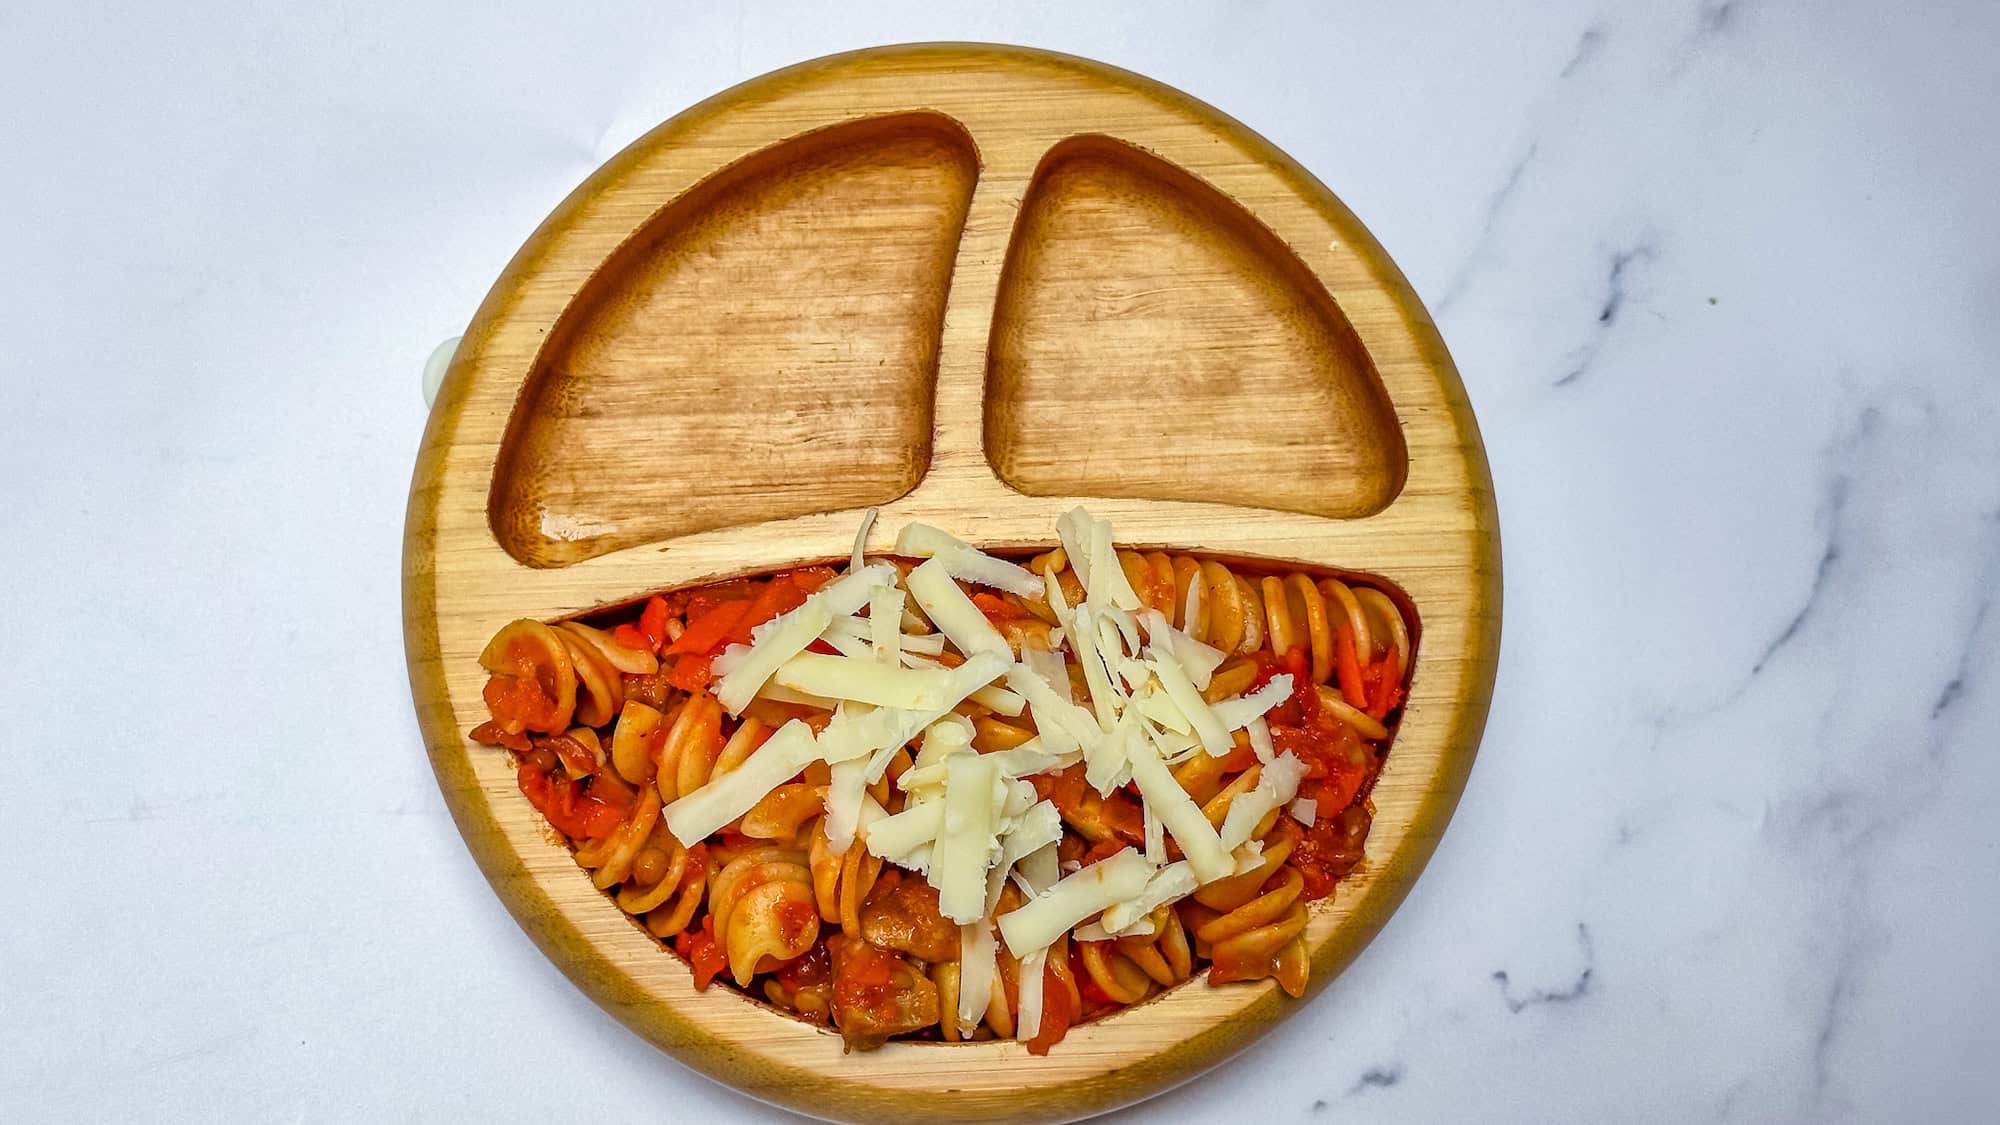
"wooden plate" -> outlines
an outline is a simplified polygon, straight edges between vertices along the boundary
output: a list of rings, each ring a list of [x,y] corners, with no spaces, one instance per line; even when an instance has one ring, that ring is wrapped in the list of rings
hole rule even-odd
[[[414,699],[441,787],[473,854],[521,924],[552,960],[610,1013],[690,1066],[758,1098],[832,1118],[877,1121],[1063,1120],[1157,1093],[1218,1063],[1299,1007],[1268,982],[1211,989],[1201,978],[1126,1012],[1078,1028],[1044,1059],[1014,1043],[908,1044],[844,1055],[837,1039],[718,987],[698,994],[687,970],[596,891],[517,790],[508,757],[466,739],[483,714],[479,648],[509,618],[559,618],[656,590],[847,555],[863,507],[883,507],[869,548],[883,551],[905,521],[930,521],[985,547],[1051,544],[1054,517],[1079,500],[1114,522],[1122,542],[1305,562],[1380,575],[1412,598],[1422,626],[1409,703],[1379,785],[1367,861],[1311,919],[1312,987],[1327,983],[1376,934],[1429,857],[1462,789],[1489,706],[1500,623],[1498,538],[1488,468],[1462,385],[1432,322],[1392,262],[1352,214],[1294,161],[1215,109],[1140,77],[1074,58],[1010,48],[930,44],[841,55],[773,73],[714,97],[653,130],[589,177],[527,241],[476,313],[445,379],[414,474],[405,548],[405,621]]]

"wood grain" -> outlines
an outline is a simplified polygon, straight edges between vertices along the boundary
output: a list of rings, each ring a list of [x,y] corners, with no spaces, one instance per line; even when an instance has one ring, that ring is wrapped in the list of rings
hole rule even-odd
[[[835,1119],[879,1121],[1068,1120],[1130,1102],[1189,1078],[1244,1047],[1296,1006],[1268,982],[1211,989],[1199,979],[1141,1007],[1078,1028],[1044,1059],[1013,1043],[903,1044],[843,1056],[837,1039],[720,988],[697,994],[683,962],[663,952],[588,882],[518,792],[508,759],[465,738],[483,716],[478,649],[509,618],[559,618],[654,591],[847,554],[862,505],[884,504],[870,548],[884,551],[903,522],[924,519],[988,547],[1048,545],[1055,515],[1078,501],[1115,523],[1122,541],[1380,574],[1410,597],[1424,624],[1409,701],[1379,786],[1368,860],[1310,922],[1315,991],[1361,951],[1421,871],[1461,792],[1486,715],[1498,653],[1499,537],[1484,452],[1458,376],[1431,321],[1387,255],[1337,199],[1288,157],[1219,112],[1152,81],[1083,60],[1013,48],[929,44],[835,56],[768,75],[712,98],[650,132],[595,173],[527,240],[471,321],[433,412],[412,483],[405,554],[405,624],[414,698],[439,783],[475,858],[532,939],[607,1011],[690,1066],[759,1098]],[[1077,407],[1084,397],[1106,405],[1101,426]]]

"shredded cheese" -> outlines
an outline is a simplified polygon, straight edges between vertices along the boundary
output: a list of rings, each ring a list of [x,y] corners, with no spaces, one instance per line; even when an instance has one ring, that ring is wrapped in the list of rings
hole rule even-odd
[[[865,567],[864,549],[866,540],[874,525],[879,514],[879,508],[870,507],[864,513],[857,530],[850,561],[850,572],[860,571]]]
[[[867,775],[870,763],[869,758],[851,758],[830,766],[831,780],[826,794],[823,828],[830,852],[843,854],[851,845],[860,822],[864,802],[867,797]]]
[[[740,715],[763,685],[780,666],[818,639],[835,617],[851,615],[867,602],[874,588],[895,583],[896,571],[886,564],[871,564],[827,584],[796,608],[752,631],[753,643],[739,658],[733,658],[716,686],[715,697],[731,715]]]
[[[876,661],[893,668],[900,667],[904,641],[900,626],[906,594],[899,588],[883,587],[871,591],[868,622],[871,654]]]
[[[1092,530],[1091,567],[1092,581],[1087,588],[1091,601],[1098,605],[1111,606],[1128,611],[1137,611],[1143,604],[1131,586],[1116,556],[1110,521],[1094,520]]]
[[[1178,659],[1196,688],[1206,691],[1214,672],[1226,658],[1226,653],[1195,639],[1187,633],[1172,627],[1164,614],[1157,610],[1149,609],[1144,612],[1147,636],[1152,643],[1162,645]]]
[[[1267,722],[1264,718],[1260,717],[1248,723],[1246,729],[1251,746],[1259,761],[1267,763],[1274,759],[1275,749]]]
[[[793,690],[773,682],[768,682],[757,692],[757,697],[775,702],[801,705],[831,711],[837,707],[840,701],[833,699]]]
[[[1198,881],[1190,862],[1183,860],[1158,868],[1140,894],[1129,900],[1113,905],[1104,911],[1100,924],[1109,934],[1122,935],[1141,922],[1157,907],[1179,901],[1198,890]]]
[[[1217,720],[1224,729],[1232,731],[1245,728],[1251,723],[1259,720],[1273,708],[1288,699],[1292,693],[1294,678],[1289,674],[1279,674],[1257,692],[1213,704],[1212,710]]]
[[[1168,769],[1149,737],[1131,742],[1128,749],[1134,781],[1140,790],[1144,802],[1162,822],[1166,832],[1171,834],[1203,884],[1228,876],[1234,870],[1227,849],[1222,847],[1216,832],[1198,806]]]
[[[1135,695],[1132,700],[1136,708],[1148,719],[1158,726],[1183,735],[1191,733],[1192,728],[1187,718],[1157,684],[1158,680],[1151,680],[1153,686]]]
[[[1010,781],[1063,767],[1063,759],[1042,749],[1032,740],[1010,750],[988,752],[981,756],[997,769],[1001,778]],[[895,782],[897,788],[907,791],[942,784],[945,780],[945,762],[941,760],[915,765],[904,772]]]
[[[986,873],[999,848],[994,829],[998,811],[993,796],[998,774],[994,766],[978,754],[955,755],[947,759],[942,828],[934,843],[929,878],[939,892],[939,911],[959,925],[979,921],[985,913]]]
[[[1055,688],[1028,665],[1017,664],[1007,672],[1007,685],[1025,698],[1044,745],[1055,753],[1062,754],[1093,746],[1103,738],[1103,732],[1090,714],[1064,696],[1059,696]]]
[[[794,719],[782,727],[732,771],[666,806],[665,817],[670,832],[685,846],[693,846],[750,810],[767,793],[792,779],[814,760],[823,760],[823,751],[804,722]]]
[[[1021,566],[984,553],[939,529],[922,523],[911,523],[902,529],[896,540],[895,551],[897,555],[914,558],[935,558],[954,578],[996,588],[1022,596],[1031,596],[1040,592],[1040,582],[1033,574]]]
[[[1306,766],[1295,756],[1287,751],[1262,768],[1258,783],[1248,791],[1240,793],[1233,799],[1219,832],[1222,848],[1233,850],[1249,839],[1256,825],[1269,813],[1293,799]]]
[[[940,560],[933,559],[911,570],[904,582],[912,597],[936,627],[966,656],[982,653],[996,653],[1011,659],[1012,651],[1005,639],[953,579]]]
[[[1001,936],[1018,959],[1047,947],[1071,928],[1116,903],[1143,893],[1154,868],[1137,852],[1128,847],[1106,859],[1066,876],[1026,903],[998,919]]]
[[[1121,701],[1111,684],[1109,673],[1095,639],[1095,630],[1087,603],[1072,610],[1068,605],[1055,576],[1052,572],[1044,577],[1048,603],[1064,626],[1070,643],[1084,672],[1087,689],[1100,727],[1108,732],[1116,720]]]
[[[984,1017],[989,1004],[996,972],[998,946],[991,918],[983,918],[978,922],[960,926],[961,950],[958,1006],[956,1016],[961,1035],[970,1036]]]
[[[945,804],[942,800],[908,805],[903,811],[885,817],[870,825],[866,837],[866,845],[870,854],[906,867],[911,865],[906,860],[921,847],[929,846],[943,829]]]
[[[1026,699],[1015,692],[995,686],[988,685],[973,692],[969,698],[999,715],[1006,717],[1017,717],[1022,714],[1026,706]]]
[[[1026,1041],[1038,1035],[1042,1026],[1046,975],[1045,969],[1048,950],[1044,946],[1021,958],[1019,986],[1019,1008],[1015,1035],[1018,1040]]]
[[[1144,737],[1139,730],[1139,713],[1134,710],[1127,710],[1108,733],[1094,745],[1085,749],[1086,781],[1102,796],[1109,796],[1111,792],[1131,779],[1131,769],[1128,745],[1138,737]]]
[[[949,691],[952,677],[948,671],[908,669],[886,666],[873,659],[873,653],[852,657],[803,652],[791,658],[774,673],[771,681],[784,687],[820,696],[886,707],[919,710],[936,708]]]
[[[1214,757],[1229,754],[1235,745],[1227,730],[1192,683],[1179,661],[1160,644],[1149,644],[1146,651],[1149,663],[1167,696],[1188,721],[1204,749]]]

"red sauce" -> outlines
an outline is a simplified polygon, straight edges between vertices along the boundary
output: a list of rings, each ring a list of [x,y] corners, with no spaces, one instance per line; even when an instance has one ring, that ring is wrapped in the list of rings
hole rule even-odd
[[[675,949],[688,960],[693,971],[694,983],[698,990],[705,990],[717,975],[727,968],[727,956],[713,931],[713,915],[705,915],[698,931],[691,930],[678,935],[674,942]]]
[[[810,901],[786,900],[777,905],[775,913],[785,945],[789,948],[795,947],[805,940],[808,932],[818,925],[818,913],[815,904]]]
[[[876,1025],[894,1025],[902,1015],[901,990],[897,985],[898,970],[905,967],[900,958],[858,939],[844,942],[841,969],[834,980],[835,1009],[859,1011]]]
[[[596,839],[609,835],[623,821],[624,811],[609,802],[583,794],[578,785],[560,770],[545,774],[531,765],[523,764],[517,772],[517,784],[529,801],[557,830],[574,839]]]
[[[1323,815],[1313,827],[1305,831],[1288,862],[1299,870],[1304,882],[1303,897],[1309,901],[1324,898],[1331,894],[1336,883],[1361,860],[1366,836],[1372,819],[1364,806],[1356,806],[1338,811],[1334,816]]]
[[[1036,1034],[1024,1044],[1031,1054],[1041,1056],[1047,1054],[1051,1047],[1063,1039],[1075,1018],[1071,997],[1067,985],[1061,978],[1053,965],[1044,965],[1042,1021]]]
[[[831,959],[826,945],[823,940],[814,944],[804,955],[787,963],[776,971],[775,976],[781,986],[787,991],[793,993],[805,988],[826,985],[831,979]]]
[[[554,729],[563,717],[553,693],[533,675],[493,675],[482,689],[482,696],[495,722],[510,732]]]

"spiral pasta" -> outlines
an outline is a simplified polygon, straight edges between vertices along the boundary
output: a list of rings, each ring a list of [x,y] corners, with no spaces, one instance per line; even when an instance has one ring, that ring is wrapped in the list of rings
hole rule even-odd
[[[709,893],[709,910],[714,934],[726,953],[729,971],[737,986],[747,986],[755,974],[806,954],[819,934],[819,918],[813,895],[811,875],[804,854],[787,847],[768,845],[746,849],[728,860],[715,875]]]
[[[591,622],[510,622],[482,652],[491,717],[472,736],[515,753],[522,793],[573,846],[576,863],[637,924],[688,959],[699,988],[719,977],[802,1019],[835,1028],[853,1048],[900,1037],[945,1040],[1015,1038],[1044,1053],[1074,1024],[1135,1004],[1204,974],[1211,985],[1268,978],[1294,996],[1307,986],[1307,910],[1360,861],[1372,813],[1367,800],[1415,653],[1405,609],[1389,591],[1341,577],[1276,571],[1180,552],[1120,550],[1077,540],[1076,548],[1108,569],[1078,568],[1063,546],[1023,560],[1034,581],[993,594],[954,572],[957,599],[911,595],[917,562],[892,557],[883,594],[822,639],[850,661],[884,657],[895,668],[958,670],[982,647],[1047,672],[1047,696],[1017,681],[995,681],[956,704],[947,717],[958,733],[913,755],[914,741],[863,760],[807,760],[789,779],[770,776],[758,751],[797,719],[817,735],[872,708],[836,720],[831,701],[798,688],[766,689],[732,713],[715,662],[835,576],[823,566],[685,591]],[[1189,691],[1223,711],[1256,692],[1284,694],[1203,752],[1190,734],[1164,762],[1166,777],[1234,856],[1192,890],[1137,905],[1115,926],[1110,912],[1017,957],[995,926],[1068,874],[1131,850],[1160,865],[1182,858],[1183,819],[1168,839],[1137,782],[1089,771],[1045,724],[1066,705],[1090,721],[1106,690],[1136,691],[1146,668],[1108,657],[1093,677],[1085,660],[1046,659],[1070,645],[1085,604],[1095,604],[1105,644],[1136,659],[1135,626],[1157,645],[1163,624],[1208,655]],[[1041,763],[995,779],[1004,800],[1047,803],[1060,833],[1047,838],[1040,866],[995,875],[982,924],[952,922],[921,860],[872,853],[868,825],[934,802],[952,754]],[[668,828],[675,804],[764,775],[754,791],[685,841]],[[1131,614],[1105,609],[1102,582],[1110,571],[1123,577]],[[876,615],[895,613],[887,649]]]
[[[852,843],[843,851],[833,852],[819,821],[811,826],[808,857],[817,908],[823,921],[838,925],[846,932],[859,932],[861,925],[861,909],[881,873],[884,860],[869,854],[859,842]]]

